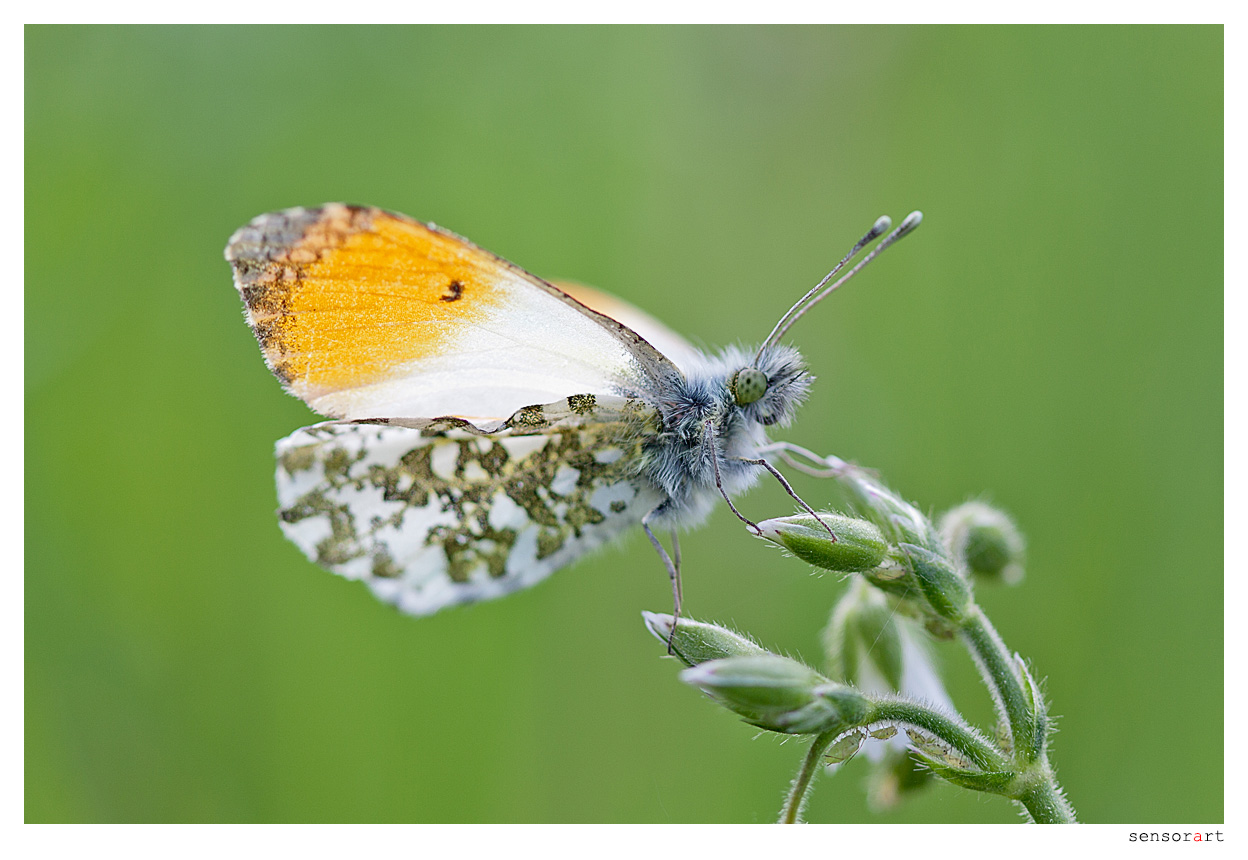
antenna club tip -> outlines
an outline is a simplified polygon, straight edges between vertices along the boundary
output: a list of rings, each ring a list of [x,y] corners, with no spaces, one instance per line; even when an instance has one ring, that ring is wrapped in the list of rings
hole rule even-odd
[[[920,210],[915,210],[906,217],[901,225],[900,230],[904,232],[909,232],[918,227],[923,218],[923,214]]]
[[[872,228],[869,235],[873,237],[881,235],[889,230],[892,225],[892,221],[889,216],[885,215],[877,219]]]

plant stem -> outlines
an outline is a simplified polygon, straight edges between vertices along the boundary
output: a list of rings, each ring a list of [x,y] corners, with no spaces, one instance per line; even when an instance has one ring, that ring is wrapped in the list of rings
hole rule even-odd
[[[870,721],[913,726],[939,739],[977,768],[986,771],[1003,771],[1009,769],[1009,764],[996,748],[971,728],[940,712],[901,697],[876,697]]]
[[[801,768],[792,783],[782,808],[779,823],[791,824],[800,822],[801,811],[805,804],[806,798],[825,751],[838,735],[838,732],[826,732],[815,737],[803,761]]]
[[[1006,645],[979,606],[973,603],[960,629],[961,637],[973,656],[1007,726],[1011,737],[1013,757],[1021,777],[1020,790],[1009,795],[1023,805],[1035,823],[1074,823],[1076,819],[1073,807],[1065,797],[1048,762],[1045,704],[1031,686],[1025,687]]]
[[[1021,754],[1025,756],[1021,764],[1030,764],[1036,759],[1027,752],[1035,748],[1035,712],[1020,678],[1015,671],[1012,659],[1002,639],[978,605],[972,604],[960,629],[962,639],[972,654],[1008,728],[1016,758]]]
[[[1016,798],[1025,808],[1035,823],[1077,823],[1075,811],[1061,790],[1046,760],[1041,773],[1041,778],[1037,780]]]

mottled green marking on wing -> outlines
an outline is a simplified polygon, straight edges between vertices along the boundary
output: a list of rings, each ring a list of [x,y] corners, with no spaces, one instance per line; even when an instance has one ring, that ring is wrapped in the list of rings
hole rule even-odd
[[[324,424],[301,431],[278,445],[280,514],[288,535],[321,565],[350,577],[369,580],[378,594],[419,615],[455,603],[491,597],[536,581],[639,519],[647,511],[635,509],[636,481],[646,442],[658,429],[657,415],[635,400],[576,394],[555,404],[526,407],[505,421],[483,426],[456,418]],[[628,501],[607,496],[628,494]]]

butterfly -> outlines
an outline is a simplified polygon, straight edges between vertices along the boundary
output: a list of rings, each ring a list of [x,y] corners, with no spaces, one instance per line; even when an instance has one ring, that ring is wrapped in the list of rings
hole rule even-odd
[[[365,581],[377,597],[414,616],[497,597],[531,585],[640,524],[669,571],[679,615],[681,558],[675,532],[704,522],[720,497],[746,522],[731,500],[769,471],[798,499],[767,459],[769,427],[788,426],[813,381],[797,349],[778,343],[794,321],[922,220],[916,211],[839,281],[827,284],[845,264],[892,225],[881,217],[842,261],[783,317],[756,352],[734,347],[706,355],[653,318],[619,299],[578,285],[549,283],[436,225],[373,207],[331,204],[263,214],[233,233],[224,252],[266,363],[287,391],[330,420],[297,431],[276,443],[278,519],[284,534],[314,562],[349,579]],[[655,529],[670,531],[671,554]]]

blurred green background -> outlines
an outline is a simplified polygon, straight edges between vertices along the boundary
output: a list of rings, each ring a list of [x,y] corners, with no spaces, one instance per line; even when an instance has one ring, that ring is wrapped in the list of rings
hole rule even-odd
[[[638,613],[671,609],[666,575],[640,536],[514,597],[421,619],[402,617],[355,585],[318,570],[281,537],[274,518],[272,442],[316,418],[266,372],[221,254],[229,233],[262,211],[334,200],[371,203],[441,223],[538,274],[595,284],[634,301],[703,345],[756,341],[878,215],[925,210],[923,228],[791,332],[820,380],[789,440],[874,467],[903,494],[935,512],[981,494],[1013,512],[1030,538],[1029,575],[1022,588],[979,592],[1008,645],[1035,661],[1061,722],[1052,757],[1079,815],[1090,823],[1223,820],[1222,380],[1223,36],[1221,28],[31,28],[26,31],[25,780],[27,821],[771,821],[802,750],[762,736],[681,683]],[[771,648],[819,661],[818,633],[843,585],[750,539],[726,509],[684,540],[688,612],[749,631]],[[944,785],[884,816],[867,811],[861,761],[816,787],[811,821],[1016,822],[1011,804]],[[970,719],[987,726],[991,705],[963,651],[938,649],[954,699]],[[755,520],[793,509],[781,490],[768,483],[740,502]],[[794,476],[798,491],[815,503],[830,494],[819,481]]]

